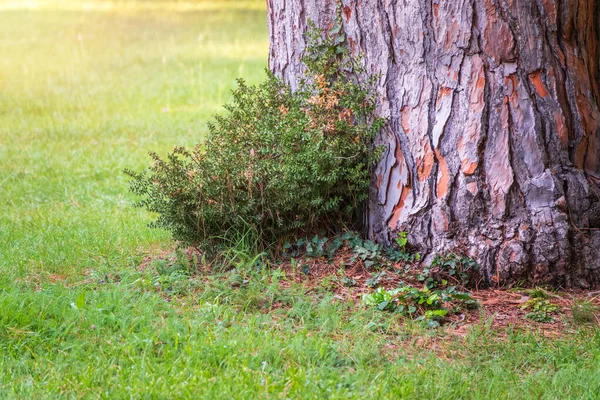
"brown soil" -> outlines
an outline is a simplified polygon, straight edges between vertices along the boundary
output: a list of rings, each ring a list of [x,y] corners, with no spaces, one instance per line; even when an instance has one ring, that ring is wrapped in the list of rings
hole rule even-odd
[[[600,292],[570,291],[547,291],[551,303],[559,307],[556,313],[551,315],[554,319],[554,323],[540,323],[524,318],[530,312],[521,308],[530,298],[526,289],[489,288],[485,289],[466,290],[481,306],[475,310],[467,310],[459,314],[452,315],[447,322],[451,323],[453,333],[463,336],[469,326],[485,321],[489,321],[493,329],[503,330],[510,327],[521,328],[533,328],[550,337],[566,334],[573,330],[572,311],[575,301],[589,301],[600,309]],[[288,261],[279,266],[286,274],[286,279],[298,283],[303,283],[308,289],[321,287],[324,281],[331,282],[330,290],[334,293],[336,298],[345,301],[352,299],[358,303],[362,295],[374,291],[366,284],[373,274],[364,267],[360,260],[354,264],[351,263],[352,255],[349,251],[337,256],[331,263],[326,260],[312,259],[308,261],[308,275],[303,273],[299,264],[294,269]],[[386,289],[396,288],[401,281],[419,288],[424,285],[416,277],[419,271],[412,271],[408,274],[386,270],[386,277],[380,283]],[[345,276],[357,282],[355,287],[344,286],[339,279],[341,266]],[[600,314],[597,314],[595,324],[600,326]],[[396,271],[402,271],[405,266],[397,265]],[[286,285],[284,280],[279,284]]]
[[[489,323],[492,328],[504,332],[506,328],[533,329],[548,337],[555,337],[570,333],[574,330],[572,311],[575,302],[589,301],[600,310],[600,292],[545,290],[550,302],[558,307],[557,311],[551,315],[555,321],[551,323],[540,323],[524,318],[529,311],[521,308],[530,298],[527,289],[504,288],[468,289],[458,288],[463,291],[468,291],[479,304],[479,309],[469,310],[450,316],[447,321],[450,333],[463,337],[470,326],[483,322]],[[326,287],[339,302],[353,300],[356,305],[361,306],[361,296],[374,290],[368,284],[368,280],[372,277],[373,271],[368,271],[360,259],[352,263],[353,254],[350,250],[339,251],[334,260],[318,259],[298,259],[293,264],[288,260],[281,261],[276,267],[286,273],[279,283],[282,288],[290,287],[294,283],[304,285],[309,292]],[[396,288],[402,282],[421,288],[424,284],[417,279],[419,271],[416,266],[410,268],[410,272],[404,273],[406,265],[397,265],[385,270],[385,277],[379,284],[386,289]],[[146,257],[138,268],[145,269],[151,266],[151,261],[156,258],[173,259],[173,250],[169,250]],[[191,259],[194,254],[199,261],[201,255],[196,249],[187,249],[186,253]],[[340,279],[344,276],[357,283],[351,287],[345,286]],[[596,314],[593,325],[600,325],[600,314]],[[207,267],[201,274],[210,273]]]

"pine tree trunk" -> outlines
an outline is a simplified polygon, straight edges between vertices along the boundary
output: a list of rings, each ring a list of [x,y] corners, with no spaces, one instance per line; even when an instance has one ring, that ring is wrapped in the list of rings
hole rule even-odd
[[[489,284],[507,284],[523,280],[566,286],[590,286],[600,283],[600,230],[599,198],[600,164],[600,5],[596,0],[343,0],[342,13],[348,44],[354,54],[362,53],[367,72],[380,76],[378,87],[379,113],[390,121],[377,140],[387,148],[374,174],[369,209],[369,235],[379,241],[390,242],[398,231],[409,231],[409,239],[429,260],[437,253],[454,251],[474,257],[483,267],[483,276]],[[268,0],[271,47],[270,68],[295,88],[303,73],[301,59],[305,43],[304,36],[309,18],[325,29],[331,26],[339,2],[332,0]]]

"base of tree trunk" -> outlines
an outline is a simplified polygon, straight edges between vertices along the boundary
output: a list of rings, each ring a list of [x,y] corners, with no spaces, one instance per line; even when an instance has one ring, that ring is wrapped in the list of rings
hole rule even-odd
[[[438,254],[455,253],[472,257],[482,266],[481,272],[484,285],[507,285],[519,283],[538,284],[549,284],[556,287],[578,287],[587,288],[600,285],[600,229],[594,228],[600,215],[596,194],[592,193],[583,173],[577,169],[554,175],[548,170],[536,187],[533,183],[525,194],[516,188],[509,193],[508,205],[505,217],[501,220],[490,218],[484,193],[473,193],[467,188],[457,186],[450,205],[435,204],[422,210],[400,228],[409,233],[409,241],[424,257],[424,263],[429,263]],[[385,224],[379,224],[375,221],[385,221],[371,211],[371,229],[369,233],[374,240],[391,244],[396,234]],[[378,190],[373,190],[372,197],[375,201],[374,208],[378,210]]]
[[[302,56],[309,19],[327,30],[340,12],[349,48],[355,54],[362,54],[363,67],[372,76],[378,76],[378,112],[390,121],[376,142],[386,150],[374,173],[368,219],[370,237],[389,243],[399,231],[408,232],[410,241],[430,260],[437,253],[458,252],[473,257],[482,265],[483,276],[488,284],[506,285],[522,282],[584,287],[600,285],[600,230],[599,194],[600,160],[600,4],[595,0],[431,0],[384,1],[268,0],[271,47],[269,67],[294,88],[303,75]]]

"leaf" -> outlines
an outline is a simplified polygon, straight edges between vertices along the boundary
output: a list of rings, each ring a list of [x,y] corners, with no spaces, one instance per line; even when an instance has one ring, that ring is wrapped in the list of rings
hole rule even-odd
[[[441,325],[440,324],[437,320],[433,319],[428,319],[427,322],[428,327],[433,328],[437,328]]]
[[[405,232],[400,232],[398,235],[397,239],[396,237],[396,242],[400,248],[404,248],[407,244],[408,242],[407,233]]]
[[[431,295],[430,295],[428,299],[428,304],[432,304],[433,302],[438,300],[440,296],[436,293],[435,293]]]
[[[353,287],[357,284],[355,280],[351,278],[344,276],[343,278],[342,276],[341,282],[344,286],[349,287]]]
[[[80,293],[75,302],[75,305],[77,309],[83,309],[86,303],[86,292],[84,291]]]
[[[340,33],[341,32],[343,27],[341,22],[340,21],[336,21],[330,31],[330,32],[332,35],[336,35]]]
[[[363,294],[362,299],[364,304],[370,306],[376,304],[375,299],[373,294]]]
[[[304,275],[309,275],[310,269],[309,265],[307,264],[303,264],[301,269],[302,273],[306,274]]]
[[[431,310],[426,312],[426,316],[429,318],[438,317],[443,317],[447,315],[448,314],[448,310],[444,309],[438,309],[436,310]]]

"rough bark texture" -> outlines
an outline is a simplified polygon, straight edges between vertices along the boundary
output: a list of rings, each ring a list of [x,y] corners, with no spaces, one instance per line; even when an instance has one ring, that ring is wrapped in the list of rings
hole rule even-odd
[[[378,85],[379,112],[390,122],[377,141],[387,147],[373,179],[369,216],[370,236],[388,243],[397,231],[407,231],[411,242],[430,258],[438,252],[461,251],[479,260],[488,283],[508,283],[523,280],[569,286],[587,286],[600,284],[600,237],[598,215],[600,164],[600,4],[595,0],[342,0],[343,22],[352,53],[363,53],[366,70],[381,77]],[[305,42],[303,37],[309,18],[325,29],[333,22],[338,2],[330,0],[268,0],[271,45],[270,68],[294,87],[304,71],[301,62]]]

